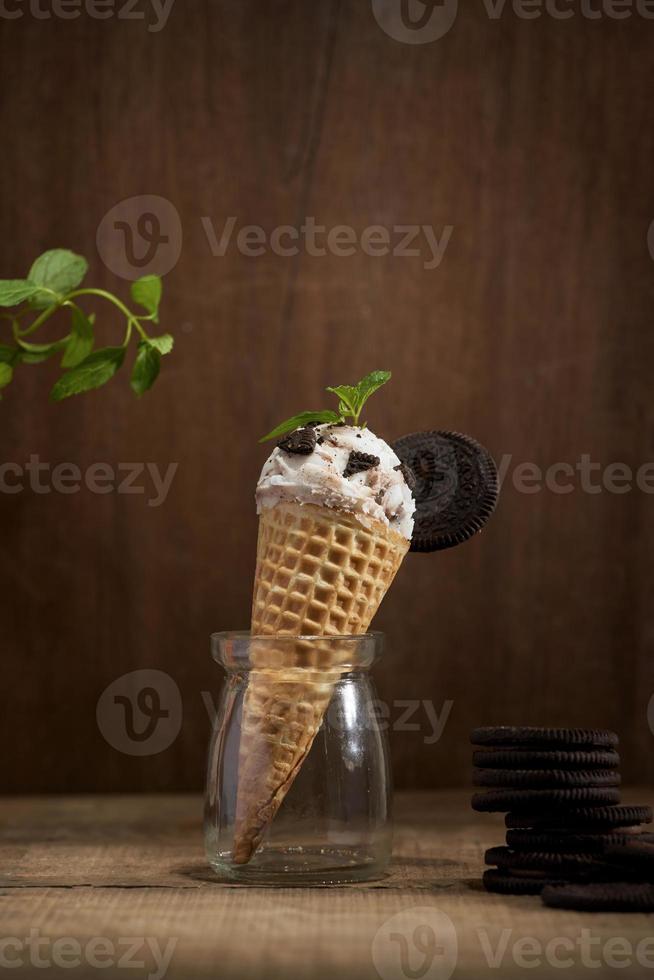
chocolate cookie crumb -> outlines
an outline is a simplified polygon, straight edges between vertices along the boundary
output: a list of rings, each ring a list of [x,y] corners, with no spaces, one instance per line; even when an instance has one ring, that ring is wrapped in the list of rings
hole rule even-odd
[[[277,445],[281,450],[290,454],[309,455],[314,452],[317,440],[315,429],[310,427],[298,429],[285,436]]]
[[[357,473],[364,472],[380,465],[380,458],[376,456],[356,451],[351,451],[348,460],[346,467],[343,474],[345,479]]]

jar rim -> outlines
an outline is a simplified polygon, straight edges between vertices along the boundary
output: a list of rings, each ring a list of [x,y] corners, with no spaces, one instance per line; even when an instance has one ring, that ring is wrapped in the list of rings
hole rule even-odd
[[[290,669],[315,670],[320,662],[325,669],[331,669],[330,665],[343,669],[367,668],[378,659],[383,650],[385,635],[380,631],[370,631],[365,633],[336,635],[288,634],[260,635],[244,630],[215,632],[211,636],[211,650],[213,659],[228,671],[240,671],[252,668],[286,670]]]
[[[382,631],[372,630],[356,634],[254,634],[247,630],[236,630],[234,631],[217,631],[209,635],[212,643],[216,643],[234,639],[245,640],[268,641],[276,643],[287,641],[319,641],[360,642],[366,639],[374,639],[378,641],[386,635]]]

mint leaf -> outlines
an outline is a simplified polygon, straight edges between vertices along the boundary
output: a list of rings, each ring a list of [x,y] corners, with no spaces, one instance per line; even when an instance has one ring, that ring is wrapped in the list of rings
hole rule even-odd
[[[96,318],[93,313],[89,318],[79,308],[73,307],[72,312],[71,336],[66,345],[64,355],[61,362],[62,368],[73,368],[77,366],[89,356],[93,349],[94,343],[94,333],[93,326]]]
[[[339,398],[339,409],[342,414],[350,414],[354,416],[356,413],[357,388],[349,385],[343,385],[334,387],[327,387],[327,391],[336,394]]]
[[[13,367],[20,362],[28,364],[33,364],[40,363],[48,358],[53,351],[48,350],[55,345],[32,345],[19,341],[22,347],[11,347],[4,345],[0,345],[0,363],[6,363]]]
[[[29,280],[0,280],[0,307],[11,307],[21,303],[38,292],[38,286]]]
[[[337,395],[339,399],[339,409],[342,414],[351,416],[357,425],[363,407],[370,396],[391,378],[391,372],[385,371],[373,371],[354,386],[344,385],[326,388],[326,390]]]
[[[295,416],[283,422],[265,436],[258,441],[262,443],[304,426],[310,422],[314,421],[324,423],[336,423],[341,421],[342,416],[331,410],[314,411],[306,411]]]
[[[155,337],[150,337],[149,342],[160,354],[165,355],[172,351],[174,344],[174,338],[169,333]]]
[[[88,262],[83,258],[68,250],[62,249],[53,249],[45,252],[34,262],[28,275],[28,279],[42,288],[32,296],[30,301],[33,308],[42,309],[49,307],[62,296],[75,289],[82,281],[88,269]]]
[[[59,401],[76,394],[98,388],[110,380],[122,364],[125,356],[125,347],[103,348],[92,353],[76,367],[68,371],[57,381],[52,390],[50,396],[52,400]]]
[[[20,359],[23,363],[30,364],[37,364],[45,361],[54,354],[61,350],[65,347],[66,341],[60,341],[44,344],[37,344],[28,342],[18,338],[17,342],[20,348]]]
[[[18,348],[5,345],[0,345],[0,363],[4,363],[13,366],[20,357],[20,351]]]
[[[152,387],[160,372],[161,360],[161,354],[149,342],[143,341],[138,346],[138,352],[133,369],[130,383],[133,390],[139,397]]]
[[[139,279],[132,283],[131,288],[131,295],[134,301],[146,309],[152,316],[155,323],[158,322],[158,311],[162,293],[162,283],[161,278],[155,275],[149,275]]]
[[[0,388],[6,387],[11,382],[13,375],[13,368],[10,363],[0,362]]]
[[[391,379],[391,372],[378,370],[372,372],[359,382],[356,387],[356,412],[358,417],[365,403],[371,395]]]

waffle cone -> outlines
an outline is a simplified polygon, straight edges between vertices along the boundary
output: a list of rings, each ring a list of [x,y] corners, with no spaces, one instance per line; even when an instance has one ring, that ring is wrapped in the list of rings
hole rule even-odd
[[[233,857],[234,864],[248,863],[309,752],[339,678],[349,669],[347,644],[340,650],[332,642],[299,640],[289,648],[288,640],[276,651],[269,641],[257,648],[256,636],[339,636],[366,632],[409,547],[409,541],[380,522],[364,527],[355,517],[332,509],[286,502],[265,510],[260,518],[252,617],[251,669],[243,705]]]

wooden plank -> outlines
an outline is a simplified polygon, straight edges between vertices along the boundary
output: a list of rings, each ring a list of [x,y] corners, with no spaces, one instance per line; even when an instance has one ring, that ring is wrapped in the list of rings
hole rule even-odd
[[[88,942],[108,939],[113,963],[103,970],[105,977],[125,977],[125,969],[115,961],[126,952],[130,936],[144,966],[130,975],[155,977],[163,956],[167,980],[191,980],[214,977],[283,980],[296,976],[319,980],[341,975],[356,979],[408,980],[409,970],[427,966],[423,976],[443,980],[456,962],[455,978],[525,977],[528,961],[541,963],[531,974],[540,977],[585,975],[584,955],[594,959],[593,975],[605,980],[615,975],[616,940],[632,945],[631,963],[621,970],[622,977],[641,978],[646,967],[636,960],[636,948],[652,934],[653,916],[583,915],[546,910],[537,898],[506,898],[485,893],[478,885],[484,848],[502,839],[502,820],[473,814],[463,794],[428,794],[399,797],[396,855],[393,870],[384,882],[326,889],[272,889],[217,885],[204,870],[198,824],[199,799],[191,797],[8,800],[2,803],[3,841],[0,860],[4,875],[0,889],[0,937],[28,937],[32,929],[41,941],[40,956],[54,958],[54,940],[75,939],[84,962],[72,975],[95,976],[95,967],[88,964]],[[16,976],[43,976],[26,949],[8,952],[22,957]],[[71,968],[54,963],[48,975],[71,975]],[[553,957],[572,957],[572,965],[562,969]],[[436,938],[437,953],[424,945],[424,939]],[[401,960],[404,941],[409,959]],[[634,791],[632,800],[645,799]]]
[[[4,800],[0,807],[7,826],[0,840],[0,887],[19,886],[165,887],[196,888],[216,881],[205,862],[201,834],[202,804],[196,796],[129,797],[115,796],[79,798],[20,798]],[[394,862],[392,872],[378,883],[348,886],[354,888],[422,889],[432,887],[436,869],[445,884],[449,886],[461,867],[446,856],[453,848],[459,854],[463,845],[458,809],[458,794],[442,794],[435,798],[419,795],[399,796],[395,825]],[[473,853],[466,847],[466,860],[479,861],[479,844]],[[490,818],[487,824],[491,826],[498,821]]]

